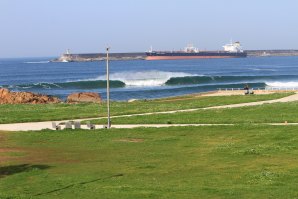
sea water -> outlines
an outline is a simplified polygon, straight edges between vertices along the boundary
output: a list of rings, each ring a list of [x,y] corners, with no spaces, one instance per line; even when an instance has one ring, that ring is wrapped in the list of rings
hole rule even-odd
[[[268,87],[283,88],[298,88],[298,57],[250,57],[246,58],[212,59],[177,60],[165,61],[147,61],[143,60],[131,61],[110,61],[110,72],[111,100],[145,99],[160,98],[216,90],[220,88],[243,88],[246,83],[253,88],[264,88]],[[51,58],[25,58],[23,59],[0,59],[0,86],[15,91],[28,91],[57,96],[64,99],[71,93],[78,92],[97,92],[101,94],[104,99],[106,96],[106,61],[94,62],[70,62],[64,63],[50,62]]]

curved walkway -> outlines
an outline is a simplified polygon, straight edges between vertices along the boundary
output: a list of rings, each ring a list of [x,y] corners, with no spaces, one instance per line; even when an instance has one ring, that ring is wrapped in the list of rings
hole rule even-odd
[[[254,106],[266,104],[279,103],[298,101],[298,92],[293,95],[289,96],[283,98],[272,100],[245,103],[228,105],[217,106],[211,107],[201,108],[189,109],[170,111],[156,112],[125,115],[113,116],[111,118],[129,117],[136,116],[140,116],[158,114],[169,114],[183,112],[190,112],[200,110],[216,109],[225,108],[234,108],[250,106]],[[28,131],[32,130],[33,131],[45,129],[52,129],[52,121],[46,121],[44,122],[36,122],[24,123],[4,124],[0,124],[0,130],[5,131]],[[149,127],[160,127],[181,126],[195,126],[218,125],[232,125],[230,124],[144,124],[142,125],[113,125],[113,128],[126,128]],[[98,117],[96,118],[90,118],[71,120],[74,121],[82,121],[100,119],[104,119],[108,117]],[[70,121],[68,120],[61,121],[55,121],[59,123]],[[282,123],[280,124],[270,124],[271,125],[286,125]],[[98,125],[97,128],[103,128],[103,125]],[[297,125],[296,123],[291,125]]]

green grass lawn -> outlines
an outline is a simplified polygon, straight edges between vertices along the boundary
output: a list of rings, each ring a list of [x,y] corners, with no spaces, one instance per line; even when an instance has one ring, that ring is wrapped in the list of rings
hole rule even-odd
[[[268,95],[234,96],[210,97],[200,97],[192,95],[172,98],[155,100],[144,100],[131,103],[123,102],[111,102],[111,115],[117,115],[141,113],[175,110],[206,107],[230,104],[268,100],[281,98],[292,94],[294,93],[276,93]],[[55,120],[74,119],[106,116],[106,103],[99,104],[59,104],[37,105],[30,105],[26,104],[18,105],[0,105],[0,123],[14,123],[23,122],[44,121]]]
[[[121,199],[144,198],[276,198],[298,198],[298,126],[270,126],[238,125],[240,126],[208,127],[188,127],[123,129],[119,129],[88,131],[53,131],[8,133],[0,132],[0,199],[27,198],[117,198]]]
[[[199,123],[208,124],[228,124],[251,123],[283,123],[286,121],[290,123],[298,123],[298,102],[290,102],[288,103],[281,103],[267,104],[256,106],[236,108],[211,109],[209,110],[200,110],[191,112],[187,112],[170,114],[161,114],[142,116],[138,116],[118,118],[112,118],[112,124],[201,124]],[[102,124],[106,124],[108,119],[101,119],[99,120],[93,120],[92,123]]]

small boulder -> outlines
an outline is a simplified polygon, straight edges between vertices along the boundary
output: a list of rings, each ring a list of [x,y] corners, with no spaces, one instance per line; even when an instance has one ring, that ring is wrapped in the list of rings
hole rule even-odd
[[[84,102],[99,103],[102,101],[101,97],[98,93],[90,92],[83,92],[79,93],[74,93],[70,94],[67,98],[67,102],[70,103]]]

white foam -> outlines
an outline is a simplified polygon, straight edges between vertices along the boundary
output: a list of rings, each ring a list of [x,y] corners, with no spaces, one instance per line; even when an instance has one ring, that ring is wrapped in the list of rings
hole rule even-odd
[[[36,62],[25,62],[23,63],[30,64],[45,64],[51,62],[49,61],[38,61]]]
[[[148,86],[159,86],[163,85],[170,79],[174,77],[199,76],[198,75],[181,72],[169,72],[153,70],[149,70],[151,71],[128,72],[128,71],[124,72],[114,73],[110,75],[110,80],[118,80],[123,82],[128,86]],[[105,80],[106,76],[101,76],[96,79],[97,80]]]
[[[270,71],[274,72],[278,70],[275,69],[273,69],[267,68],[269,69],[262,68],[264,69],[260,68],[249,68],[249,70],[258,71]]]
[[[294,88],[298,87],[298,82],[290,81],[292,82],[266,82],[266,85],[272,87],[288,88]]]

